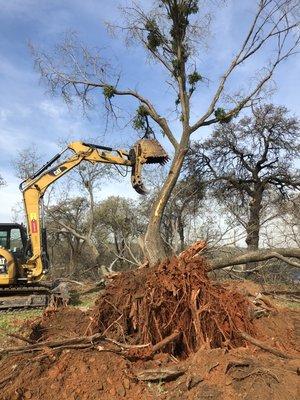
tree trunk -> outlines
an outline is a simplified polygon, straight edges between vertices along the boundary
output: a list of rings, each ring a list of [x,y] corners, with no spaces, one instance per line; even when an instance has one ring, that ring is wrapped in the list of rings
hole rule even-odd
[[[249,207],[250,211],[249,220],[247,224],[246,231],[247,234],[246,241],[248,251],[256,251],[259,247],[260,222],[260,215],[262,203],[262,193],[260,189],[256,189],[253,197],[251,200]]]
[[[96,246],[91,239],[87,239],[86,242],[91,251],[91,256],[92,254],[94,264],[97,265],[99,264],[99,258],[100,254],[97,247]]]
[[[74,249],[72,245],[70,245],[69,263],[68,270],[68,276],[76,276],[75,269],[75,260]]]
[[[182,219],[182,215],[181,213],[178,217],[178,232],[180,240],[180,252],[182,252],[184,250],[185,246],[184,227],[184,225]]]
[[[241,265],[249,263],[256,263],[260,261],[265,261],[274,258],[279,258],[283,261],[282,256],[285,262],[292,265],[294,267],[299,267],[299,263],[293,262],[289,258],[295,258],[300,259],[300,248],[275,248],[273,249],[263,249],[255,251],[250,252],[246,251],[240,254],[236,255],[222,256],[222,257],[211,260],[209,270],[215,270],[225,268],[230,266],[234,266]]]
[[[188,147],[181,144],[181,148],[175,152],[175,155],[167,178],[151,209],[149,222],[145,236],[145,255],[150,265],[154,265],[161,260],[166,257],[166,253],[160,231],[161,224],[163,213],[172,191],[175,186],[179,176]]]

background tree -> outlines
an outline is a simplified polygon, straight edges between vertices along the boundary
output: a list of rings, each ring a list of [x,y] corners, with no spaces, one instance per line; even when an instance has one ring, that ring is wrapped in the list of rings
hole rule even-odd
[[[5,185],[5,182],[1,175],[0,176],[0,187]]]
[[[118,261],[116,265],[117,266],[122,269],[127,265],[141,265],[141,260],[140,247],[138,242],[145,228],[144,220],[140,212],[138,202],[119,196],[109,196],[108,198],[98,203],[96,209],[97,228],[94,235],[98,237],[104,236],[105,238],[103,242],[106,248],[105,250],[112,255],[113,259],[112,262]]]
[[[264,234],[264,240],[268,246],[272,247],[277,246],[284,247],[288,247],[295,246],[300,247],[300,198],[299,194],[293,197],[282,203],[277,203],[273,205],[277,213],[277,217],[275,219],[270,225],[266,227]],[[274,232],[278,233],[274,238]]]
[[[166,255],[161,234],[161,224],[164,211],[181,172],[184,160],[188,151],[192,135],[201,128],[222,121],[228,121],[242,109],[260,98],[264,86],[273,76],[274,72],[279,65],[295,52],[299,44],[299,33],[297,15],[299,8],[299,0],[258,0],[249,29],[228,66],[221,66],[219,82],[206,102],[207,106],[204,110],[195,109],[196,118],[191,118],[192,101],[197,90],[209,75],[209,71],[200,72],[197,68],[198,55],[208,30],[210,19],[206,12],[208,6],[202,5],[196,0],[160,0],[154,3],[153,8],[144,10],[138,3],[134,2],[128,7],[122,8],[125,24],[118,28],[127,33],[127,41],[136,41],[144,47],[151,58],[159,64],[168,75],[167,85],[174,89],[174,98],[179,114],[176,128],[172,129],[169,121],[147,97],[134,89],[123,89],[119,74],[113,74],[111,65],[98,53],[90,51],[74,34],[67,35],[65,41],[57,45],[53,51],[45,52],[33,49],[35,64],[51,93],[61,95],[69,105],[76,99],[80,100],[85,108],[97,105],[94,94],[95,90],[102,90],[104,96],[106,109],[115,116],[115,104],[118,98],[131,97],[138,105],[136,116],[137,127],[148,127],[149,122],[161,131],[173,147],[173,156],[168,174],[151,208],[149,221],[145,237],[145,252],[150,263],[155,263]],[[249,61],[255,66],[254,59],[259,53],[265,61],[261,69],[252,71],[252,75],[243,77],[243,82],[250,82],[248,87],[242,87],[232,95],[227,89],[228,79],[234,80],[236,72]],[[148,124],[143,123],[147,119]]]
[[[16,157],[12,160],[12,164],[15,171],[16,175],[19,179],[24,180],[31,176],[42,166],[42,162],[43,158],[35,144],[32,144],[26,148],[18,151]]]
[[[88,209],[88,203],[86,199],[81,197],[75,197],[58,202],[54,205],[48,207],[46,213],[46,219],[47,231],[49,242],[49,251],[51,258],[52,264],[59,268],[64,269],[63,273],[72,276],[78,276],[83,265],[82,255],[86,242],[85,238],[87,229],[86,221]]]
[[[63,230],[68,232],[72,236],[74,241],[78,240],[84,243],[89,248],[93,263],[97,266],[100,253],[100,246],[96,239],[94,234],[96,227],[96,214],[95,210],[96,206],[95,191],[100,189],[102,184],[111,176],[111,168],[105,165],[93,165],[89,163],[82,163],[67,177],[67,181],[63,184],[70,189],[63,191],[64,195],[62,199],[58,202],[56,206],[48,208],[47,212]],[[84,194],[84,197],[74,198],[74,193]],[[84,218],[82,219],[82,214],[84,211]],[[78,214],[79,209],[82,212]],[[58,218],[60,214],[62,218]]]
[[[300,189],[300,171],[295,167],[300,154],[300,129],[299,122],[296,118],[289,115],[286,108],[272,105],[265,105],[253,109],[253,115],[245,117],[234,123],[233,122],[220,124],[215,130],[211,138],[194,144],[189,157],[189,163],[192,175],[198,174],[205,175],[209,181],[214,195],[222,202],[228,205],[227,209],[233,213],[246,228],[246,241],[249,251],[258,249],[262,212],[265,205],[281,202],[288,198],[289,194]],[[245,208],[247,212],[243,217]]]

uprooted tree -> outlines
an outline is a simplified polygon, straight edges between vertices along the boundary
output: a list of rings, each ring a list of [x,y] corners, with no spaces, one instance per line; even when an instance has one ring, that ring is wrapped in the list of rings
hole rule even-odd
[[[203,87],[210,77],[210,72],[198,69],[202,61],[197,57],[209,29],[210,16],[208,12],[210,4],[201,4],[196,0],[160,0],[153,3],[152,9],[144,9],[135,1],[128,7],[123,8],[124,26],[112,26],[124,32],[129,42],[135,41],[142,45],[153,60],[159,64],[168,76],[167,85],[173,89],[176,107],[177,125],[173,130],[171,123],[145,95],[134,89],[121,88],[120,76],[111,74],[112,68],[98,53],[91,51],[79,41],[77,35],[69,34],[64,41],[56,46],[54,51],[45,52],[33,49],[35,64],[42,78],[53,94],[61,94],[67,103],[71,103],[75,97],[86,107],[95,105],[95,91],[102,90],[107,110],[114,115],[119,98],[129,97],[138,103],[137,113],[134,119],[135,127],[149,132],[149,126],[153,123],[153,129],[158,128],[173,146],[173,157],[168,174],[151,208],[149,222],[145,236],[145,254],[151,264],[155,263],[166,255],[160,231],[164,211],[181,172],[193,133],[206,126],[228,121],[242,110],[260,98],[267,82],[272,78],[277,67],[294,53],[299,44],[299,23],[296,16],[300,3],[296,0],[260,0],[257,4],[252,20],[244,37],[239,40],[241,44],[229,64],[220,68],[220,78],[206,102],[207,106],[203,109],[193,109],[193,100],[198,89]],[[235,73],[249,61],[254,65],[254,58],[259,55],[264,59],[264,65],[258,70],[253,70],[249,77],[244,76],[243,82],[250,82],[248,87],[242,87],[232,95],[228,89],[228,83],[235,79]],[[169,116],[171,103],[165,113]]]
[[[253,109],[253,115],[242,118],[236,123],[221,124],[214,130],[212,137],[202,142],[195,142],[188,157],[189,172],[191,176],[199,175],[208,182],[213,195],[217,197],[238,220],[246,231],[246,243],[249,251],[257,250],[259,246],[260,233],[263,212],[271,203],[282,204],[300,190],[300,172],[296,167],[296,161],[299,160],[300,152],[299,134],[300,130],[299,121],[294,117],[289,115],[286,108],[272,105],[264,105]],[[270,220],[269,212],[265,219]]]

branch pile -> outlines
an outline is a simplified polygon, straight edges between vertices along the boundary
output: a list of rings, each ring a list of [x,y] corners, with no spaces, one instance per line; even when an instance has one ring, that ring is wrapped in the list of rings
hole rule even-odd
[[[133,345],[149,344],[153,347],[167,338],[164,350],[176,356],[185,357],[202,347],[211,348],[224,347],[231,348],[243,345],[245,341],[238,332],[255,333],[250,316],[250,310],[251,306],[247,299],[241,294],[225,288],[220,284],[212,282],[207,276],[208,264],[199,252],[205,248],[205,243],[201,241],[196,243],[176,257],[165,261],[153,268],[144,268],[134,271],[127,272],[115,277],[104,293],[97,300],[94,312],[92,327],[92,332],[102,334],[120,341],[129,343]]]

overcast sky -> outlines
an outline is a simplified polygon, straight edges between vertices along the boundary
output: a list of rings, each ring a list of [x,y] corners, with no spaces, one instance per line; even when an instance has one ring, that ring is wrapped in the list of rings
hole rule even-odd
[[[38,73],[34,71],[32,58],[28,49],[28,41],[37,46],[48,49],[60,40],[65,32],[69,30],[77,31],[80,36],[89,46],[101,48],[121,73],[121,84],[123,88],[131,87],[136,88],[143,94],[151,98],[160,112],[169,114],[173,107],[172,93],[168,85],[163,84],[165,76],[158,67],[148,62],[143,50],[135,47],[127,48],[120,37],[111,37],[106,33],[104,21],[120,21],[118,5],[129,3],[129,1],[82,0],[0,0],[0,86],[1,90],[0,103],[0,172],[8,184],[1,191],[0,222],[11,221],[11,209],[21,198],[18,188],[19,181],[14,175],[12,160],[18,151],[35,144],[46,160],[56,153],[60,140],[75,140],[87,138],[109,145],[123,146],[135,140],[136,136],[129,125],[123,129],[110,126],[105,132],[105,119],[102,111],[90,113],[89,119],[84,117],[78,108],[69,110],[60,98],[49,97],[44,86],[40,84]],[[192,119],[203,112],[209,100],[209,96],[245,34],[255,4],[254,0],[234,1],[227,1],[227,5],[213,9],[212,34],[207,44],[207,50],[201,50],[197,63],[199,70],[209,81],[209,85],[202,88],[195,98]],[[299,115],[299,88],[300,64],[299,57],[295,56],[283,64],[275,75],[277,90],[271,101],[287,106],[293,113]],[[255,75],[256,68],[265,60],[266,50],[259,57],[240,69],[234,81],[230,83],[228,90],[247,85],[250,77]],[[132,197],[134,192],[129,187],[129,177],[116,185],[109,184],[101,191],[102,198],[111,194],[125,194]],[[138,106],[128,100],[123,100],[122,106],[126,111]],[[208,134],[210,130],[206,129],[197,134],[198,139]],[[172,124],[177,135],[175,120]],[[143,2],[149,6],[150,0]]]

